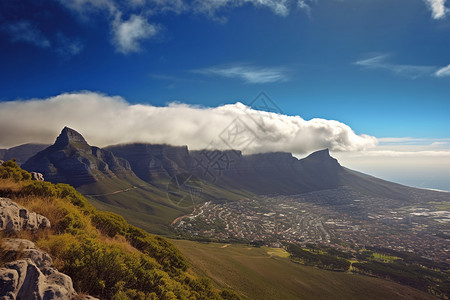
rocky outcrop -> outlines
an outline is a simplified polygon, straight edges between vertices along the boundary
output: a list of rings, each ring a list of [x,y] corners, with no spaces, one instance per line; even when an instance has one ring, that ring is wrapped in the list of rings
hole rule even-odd
[[[2,246],[4,252],[18,253],[22,258],[5,264],[4,268],[0,268],[0,299],[73,299],[77,294],[74,289],[71,278],[52,267],[52,259],[47,253],[37,249],[31,241],[20,239],[4,239]]]
[[[51,256],[47,253],[37,248],[33,242],[24,239],[8,238],[2,238],[0,245],[0,252],[4,261],[9,261],[0,268],[0,300],[45,300],[60,299],[99,300],[90,296],[79,296],[74,289],[72,281],[70,277],[60,272],[52,266],[53,262]],[[5,230],[11,232],[16,232],[25,229],[35,230],[50,227],[50,223],[47,218],[26,209],[18,205],[9,199],[4,198],[0,198],[0,230]]]
[[[0,198],[0,230],[4,230],[8,232],[17,232],[23,230],[28,230],[35,231],[39,229],[48,228],[50,227],[50,221],[45,217],[37,213],[28,211],[27,209],[6,198]]]
[[[43,174],[35,172],[31,172],[31,179],[33,180],[40,181],[44,181],[44,177]]]
[[[27,160],[27,162],[21,167],[30,172],[37,172],[43,174],[44,178],[53,183],[67,183],[75,187],[78,187],[85,184],[94,183],[106,178],[112,178],[124,176],[135,176],[131,169],[130,165],[125,159],[116,157],[112,152],[95,147],[90,146],[86,141],[81,134],[72,129],[65,127],[57,138],[54,144]]]

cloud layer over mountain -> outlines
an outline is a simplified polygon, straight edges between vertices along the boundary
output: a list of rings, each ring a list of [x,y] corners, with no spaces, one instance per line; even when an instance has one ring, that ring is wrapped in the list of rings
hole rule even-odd
[[[41,142],[52,143],[59,132],[64,126],[68,126],[82,133],[91,145],[104,146],[112,144],[133,142],[164,143],[175,145],[188,145],[190,149],[216,148],[221,149],[240,149],[247,153],[275,151],[285,151],[302,154],[325,148],[335,151],[359,151],[376,146],[377,138],[366,135],[358,135],[347,125],[337,121],[321,119],[305,120],[298,116],[290,116],[257,110],[240,103],[225,105],[214,108],[193,106],[173,102],[164,108],[141,104],[131,104],[120,97],[113,97],[91,92],[79,92],[81,93],[64,94],[46,99],[35,99],[23,101],[12,101],[0,103],[0,147],[9,147],[28,142]]]

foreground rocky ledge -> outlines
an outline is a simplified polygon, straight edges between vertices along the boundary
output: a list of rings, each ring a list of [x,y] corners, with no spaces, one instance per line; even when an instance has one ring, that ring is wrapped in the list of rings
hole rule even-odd
[[[42,251],[36,248],[34,244],[30,241],[21,239],[5,239],[3,242],[3,250],[11,255],[19,255],[23,258],[5,264],[4,268],[0,268],[0,299],[69,299],[74,298],[77,294],[73,287],[71,278],[52,267],[52,260],[48,253]]]
[[[37,248],[33,242],[24,239],[10,238],[3,238],[0,246],[3,256],[6,260],[14,260],[5,264],[0,269],[0,300],[14,299],[27,300],[73,299],[82,300],[92,300],[99,299],[89,296],[79,296],[74,289],[71,278],[52,267],[53,261],[49,254]],[[14,233],[26,229],[34,231],[43,228],[50,228],[50,222],[46,217],[29,211],[7,198],[0,198],[0,231],[5,231],[10,233]]]

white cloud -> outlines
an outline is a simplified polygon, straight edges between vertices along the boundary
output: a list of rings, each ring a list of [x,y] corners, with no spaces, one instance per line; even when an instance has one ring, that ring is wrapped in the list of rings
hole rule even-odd
[[[73,11],[77,12],[81,17],[86,18],[93,12],[97,12],[106,11],[108,14],[113,15],[117,13],[118,9],[114,0],[56,0],[64,6]]]
[[[447,66],[442,68],[437,71],[436,71],[435,75],[439,77],[441,77],[450,76],[450,65]]]
[[[57,44],[55,49],[58,54],[64,58],[69,58],[80,53],[83,49],[84,48],[84,44],[78,39],[73,39],[69,38],[62,33],[60,31],[56,36],[56,44]]]
[[[432,17],[435,19],[440,19],[445,18],[446,15],[449,11],[449,9],[445,7],[446,0],[424,0],[432,12]]]
[[[334,151],[358,151],[375,146],[376,138],[366,135],[358,135],[347,125],[337,121],[320,119],[305,120],[298,116],[288,116],[254,110],[240,103],[211,108],[200,107],[183,104],[172,104],[166,107],[157,107],[143,104],[135,105],[130,104],[120,97],[112,97],[90,92],[63,94],[52,98],[21,101],[0,102],[0,147],[9,147],[28,142],[39,142],[52,143],[62,128],[68,126],[82,133],[90,144],[100,146],[131,142],[166,143],[174,145],[188,145],[190,149],[203,149],[212,144],[216,148],[221,149],[238,148],[239,142],[251,141],[246,145],[245,153],[251,153],[273,151],[286,151],[296,153],[308,153],[319,149],[328,148]],[[240,135],[232,137],[235,132]]]
[[[354,64],[371,69],[382,69],[387,70],[397,75],[404,76],[409,78],[416,79],[416,78],[433,74],[437,68],[434,66],[412,65],[407,65],[390,63],[386,61],[388,55],[378,55],[370,58],[357,61]]]
[[[288,75],[287,77],[288,70],[284,68],[278,67],[260,67],[245,65],[236,65],[232,66],[219,66],[206,68],[192,71],[193,72],[206,75],[222,76],[223,77],[240,79],[247,83],[268,83],[279,82],[288,80]]]
[[[38,29],[37,24],[27,20],[22,20],[17,22],[8,24],[0,27],[0,30],[7,32],[10,36],[12,42],[21,42],[28,43],[37,47],[53,51],[65,58],[69,58],[72,56],[77,54],[83,50],[83,43],[77,39],[70,38],[59,32],[52,36],[48,37],[45,33]]]
[[[297,5],[297,7],[305,11],[308,16],[311,16],[312,8],[310,3],[313,2],[317,2],[317,0],[298,0]]]
[[[27,20],[22,20],[17,22],[6,25],[1,28],[5,31],[10,35],[13,42],[23,42],[28,43],[41,48],[47,48],[51,47],[51,43],[49,39],[45,35],[43,32],[38,29],[36,25],[31,22]]]
[[[257,7],[266,7],[272,10],[276,14],[282,16],[287,16],[289,13],[290,0],[195,0],[193,6],[195,11],[207,14],[213,16],[220,10],[226,8],[233,8],[242,6],[246,4],[251,4]]]
[[[218,17],[217,14],[225,10],[247,5],[268,8],[275,14],[283,17],[289,15],[291,8],[296,6],[309,12],[311,8],[308,3],[318,0],[196,0],[192,1],[174,0],[132,0],[128,1],[112,0],[56,0],[70,11],[74,12],[84,21],[96,18],[103,18],[110,24],[113,35],[113,43],[117,50],[125,54],[139,51],[140,47],[139,42],[145,39],[150,38],[158,32],[159,26],[148,23],[147,19],[156,15],[171,12],[176,14],[187,13],[201,13],[220,21],[225,21],[226,17]],[[122,16],[131,16],[128,21],[122,20]]]
[[[423,145],[442,144],[446,144],[450,142],[450,138],[442,138],[438,139],[426,138],[419,138],[403,137],[397,138],[399,137],[386,137],[384,138],[378,138],[380,145],[384,144],[389,145]]]
[[[159,26],[153,24],[149,24],[147,20],[143,16],[131,15],[130,20],[124,21],[121,18],[121,14],[118,14],[113,24],[113,37],[116,48],[119,52],[126,54],[132,52],[139,52],[141,49],[140,42],[144,40],[155,36],[159,31]]]
[[[371,150],[373,151],[356,152],[351,155],[362,157],[398,157],[405,158],[410,157],[408,158],[430,157],[445,157],[450,159],[450,150],[444,151],[446,150],[440,151],[409,151],[387,150]]]

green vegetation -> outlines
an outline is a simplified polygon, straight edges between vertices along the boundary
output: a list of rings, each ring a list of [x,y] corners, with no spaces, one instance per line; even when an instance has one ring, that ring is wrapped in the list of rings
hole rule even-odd
[[[318,267],[324,269],[336,271],[347,271],[350,267],[350,262],[345,259],[319,250],[311,249],[304,249],[298,245],[292,244],[287,245],[287,250],[291,255],[291,260],[298,261],[304,264]]]
[[[421,290],[430,292],[438,296],[443,297],[449,293],[450,289],[450,282],[446,274],[416,265],[412,265],[401,262],[387,263],[372,261],[357,263],[352,264],[353,271],[358,273],[370,275],[382,278],[389,279],[402,284],[408,285]]]
[[[288,244],[286,248],[290,254],[290,258],[295,262],[299,262],[303,264],[334,271],[349,271],[365,275],[373,276],[394,281],[402,284],[407,285],[443,298],[450,293],[450,283],[448,271],[441,268],[445,267],[427,259],[420,257],[408,252],[402,252],[376,247],[369,247],[350,253],[331,248],[331,247],[307,244],[304,248],[293,244]]]
[[[193,275],[189,271],[187,261],[175,246],[162,237],[152,235],[143,230],[129,224],[119,215],[109,212],[98,211],[78,192],[68,185],[37,181],[31,181],[28,173],[20,169],[14,162],[10,161],[0,166],[0,196],[6,196],[31,210],[46,216],[52,222],[52,229],[46,232],[28,233],[19,233],[19,237],[25,234],[42,249],[49,252],[54,259],[55,266],[73,279],[74,286],[77,291],[105,299],[240,299],[235,293],[227,289],[219,290],[213,286],[209,279]],[[9,259],[0,253],[3,262]]]
[[[255,247],[242,244],[204,243],[182,240],[171,240],[188,260],[193,270],[200,276],[209,276],[219,288],[231,287],[246,299],[282,299],[286,300],[295,299],[410,299],[436,299],[431,295],[407,286],[401,285],[394,282],[347,272],[337,272],[319,269],[292,262],[289,257],[285,257],[281,248]]]
[[[0,178],[5,179],[10,179],[16,181],[14,182],[18,182],[22,180],[30,180],[31,178],[31,174],[22,169],[17,167],[17,165],[13,159],[12,161],[8,161],[3,163],[1,168],[0,169]]]

